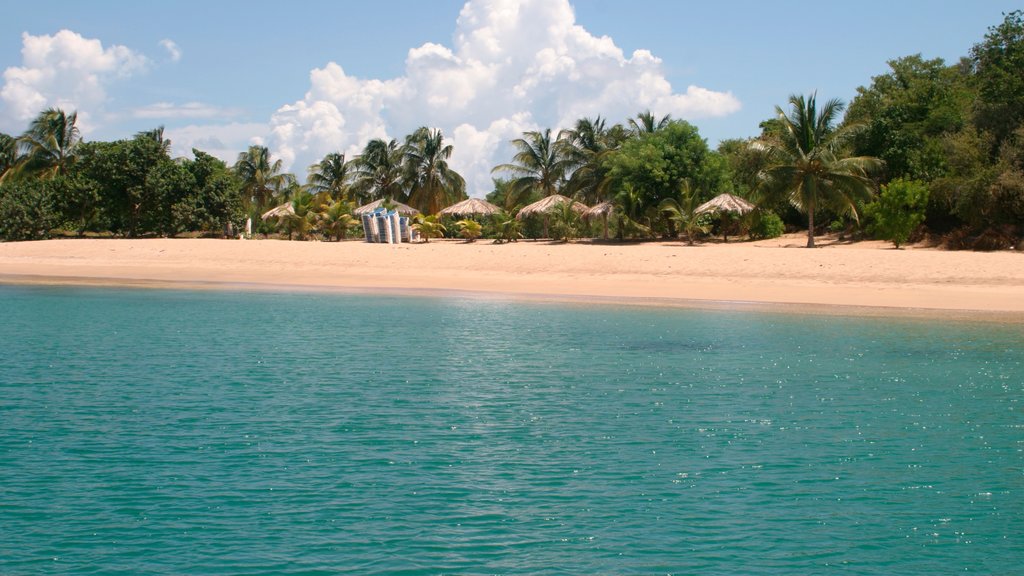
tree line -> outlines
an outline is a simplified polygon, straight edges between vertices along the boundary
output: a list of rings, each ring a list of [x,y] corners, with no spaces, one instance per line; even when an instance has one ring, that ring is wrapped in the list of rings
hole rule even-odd
[[[645,111],[622,123],[610,124],[604,117],[581,118],[569,129],[528,131],[512,142],[514,157],[493,169],[494,188],[486,197],[505,211],[483,222],[479,233],[505,240],[545,234],[562,238],[601,233],[568,202],[542,220],[513,218],[526,204],[558,194],[590,206],[608,203],[603,231],[619,238],[694,237],[711,232],[744,233],[754,238],[776,236],[786,229],[807,229],[809,247],[816,235],[829,230],[855,238],[879,237],[898,244],[927,237],[950,248],[1000,249],[1017,245],[1024,234],[1024,12],[1011,12],[955,65],[914,55],[889,61],[889,71],[860,88],[848,107],[838,100],[818,101],[816,95],[796,95],[761,124],[757,138],[726,140],[712,150],[692,124]],[[75,114],[48,108],[18,137],[0,134],[0,239],[43,238],[57,231],[133,236],[182,234],[235,235],[250,217],[260,233],[284,233],[291,237],[343,238],[358,226],[351,209],[374,199],[407,203],[428,216],[466,197],[465,180],[447,164],[453,150],[439,129],[420,128],[400,141],[374,139],[354,158],[333,152],[309,168],[303,185],[264,146],[251,146],[231,165],[197,149],[191,159],[173,159],[162,127],[113,142],[83,142]],[[723,192],[749,199],[759,208],[744,219],[696,214],[695,206]],[[445,233],[441,219],[421,224],[432,234]],[[258,216],[280,204],[288,208],[266,222]]]

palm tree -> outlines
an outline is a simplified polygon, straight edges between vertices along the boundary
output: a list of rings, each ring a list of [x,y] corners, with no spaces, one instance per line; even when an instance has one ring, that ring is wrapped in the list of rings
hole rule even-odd
[[[23,158],[22,168],[28,173],[48,177],[66,174],[75,160],[77,149],[81,141],[80,133],[77,127],[77,111],[68,115],[62,109],[50,108],[41,113],[31,124],[29,128],[19,140]]]
[[[640,113],[634,118],[629,119],[630,130],[635,135],[646,133],[653,133],[663,129],[668,126],[671,121],[671,115],[665,115],[658,121],[648,109],[647,111]]]
[[[684,180],[681,187],[679,199],[673,198],[666,198],[659,205],[659,210],[667,216],[670,222],[677,225],[687,235],[687,243],[692,246],[698,233],[705,234],[711,230],[710,222],[695,211],[699,203],[699,195],[691,189],[689,182]]]
[[[318,217],[316,197],[300,189],[291,201],[292,209],[291,213],[280,216],[279,223],[288,234],[289,241],[295,233],[299,240],[305,240],[306,236],[313,228]]]
[[[447,162],[453,151],[452,145],[444,143],[443,136],[440,130],[431,130],[423,126],[408,137],[404,149],[404,163],[410,184],[409,204],[426,214],[434,214],[446,206],[465,198],[465,182],[463,177],[449,167]]]
[[[361,155],[351,161],[354,178],[351,188],[361,202],[382,198],[394,201],[406,200],[403,188],[403,151],[394,138],[389,143],[381,139],[375,139],[368,142]]]
[[[13,169],[18,159],[17,140],[11,136],[0,132],[0,182],[2,182],[7,174]]]
[[[531,191],[538,191],[544,198],[558,192],[570,167],[570,160],[567,154],[566,145],[563,140],[552,140],[550,128],[543,132],[533,131],[523,133],[525,137],[511,141],[517,152],[513,158],[513,163],[500,165],[493,168],[492,172],[509,172],[514,178],[510,184],[509,196],[516,199],[513,203],[506,199],[506,205],[514,205]]]
[[[319,219],[323,232],[329,236],[333,236],[338,241],[345,239],[350,229],[355,224],[356,220],[352,214],[353,206],[352,202],[340,201],[335,201],[322,208],[319,214]]]
[[[798,209],[808,214],[808,248],[814,247],[814,216],[818,207],[829,207],[841,212],[849,213],[854,219],[858,219],[856,203],[871,198],[876,185],[867,175],[881,168],[883,161],[872,157],[839,157],[840,149],[857,127],[851,124],[835,130],[834,122],[845,106],[837,99],[828,100],[820,111],[816,108],[816,94],[808,97],[793,95],[788,99],[792,109],[788,115],[779,106],[775,107],[780,129],[772,132],[764,144],[768,154],[768,167],[762,173],[761,193],[768,198],[784,196]]]
[[[516,218],[507,212],[502,212],[493,216],[493,221],[496,232],[496,236],[495,243],[515,242],[519,239],[523,238],[522,229],[522,221]]]
[[[156,128],[148,131],[139,132],[134,136],[137,138],[146,138],[151,139],[158,145],[160,153],[169,157],[171,149],[172,142],[164,136],[164,126],[160,126]]]
[[[346,162],[345,154],[335,152],[328,154],[319,162],[310,166],[307,182],[310,191],[315,194],[326,193],[334,200],[340,201],[347,199],[348,184],[351,177],[350,163]]]
[[[470,219],[466,219],[455,222],[459,230],[459,235],[467,240],[467,242],[473,242],[482,235],[482,225],[477,221]]]
[[[424,242],[429,242],[430,238],[442,237],[446,231],[446,229],[435,214],[426,216],[420,215],[416,216],[416,222],[412,224],[412,228],[418,231]]]
[[[243,195],[254,205],[250,207],[257,211],[269,205],[275,196],[295,182],[295,177],[291,174],[282,172],[282,160],[271,161],[270,151],[264,146],[250,146],[247,151],[239,154],[234,170],[243,182]]]
[[[574,128],[562,131],[559,135],[559,139],[564,141],[566,153],[571,172],[566,187],[568,194],[579,194],[585,203],[596,203],[603,200],[608,181],[604,158],[618,148],[620,139],[614,134],[622,132],[622,127],[617,125],[612,129],[606,128],[605,120],[599,116],[594,119],[584,118],[578,120]]]

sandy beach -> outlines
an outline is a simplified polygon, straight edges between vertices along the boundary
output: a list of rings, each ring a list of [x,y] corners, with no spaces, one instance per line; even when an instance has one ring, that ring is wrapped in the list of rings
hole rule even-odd
[[[267,240],[166,239],[69,239],[0,244],[0,283],[85,284],[234,289],[295,289],[443,293],[465,296],[493,296],[662,305],[730,306],[783,305],[837,313],[947,313],[980,311],[990,318],[1024,322],[1024,255],[1014,252],[983,253],[914,248],[895,250],[880,242],[842,243],[821,239],[822,248],[803,249],[804,236],[792,235],[769,241],[688,246],[681,242],[625,244],[556,243],[529,241],[498,245],[489,242],[435,241],[425,244],[382,245],[351,241],[338,243]]]

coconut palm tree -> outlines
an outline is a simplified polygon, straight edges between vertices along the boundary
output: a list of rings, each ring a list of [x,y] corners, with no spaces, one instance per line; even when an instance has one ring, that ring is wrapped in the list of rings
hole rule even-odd
[[[493,168],[492,172],[506,172],[512,175],[513,179],[510,184],[509,196],[517,200],[511,202],[506,198],[506,205],[514,205],[519,203],[519,199],[534,191],[538,191],[542,197],[546,197],[559,192],[571,164],[567,153],[565,141],[551,138],[551,129],[547,129],[543,132],[534,131],[524,132],[524,138],[515,139],[511,143],[517,150],[512,163],[499,165]]]
[[[841,148],[857,127],[851,124],[835,130],[834,123],[845,106],[837,99],[828,100],[819,111],[816,104],[816,94],[808,97],[793,95],[789,98],[791,109],[789,115],[777,105],[776,110],[780,129],[772,131],[764,142],[768,157],[768,166],[762,173],[761,193],[767,198],[786,197],[791,204],[808,215],[808,248],[814,247],[815,212],[822,207],[828,207],[857,219],[857,202],[869,199],[875,191],[875,183],[869,178],[869,174],[882,168],[882,161],[872,157],[841,157]]]
[[[5,177],[14,167],[18,159],[18,148],[17,141],[14,137],[0,132],[0,183]]]
[[[453,151],[452,145],[445,144],[441,131],[421,127],[407,138],[404,148],[404,163],[409,184],[409,204],[426,214],[434,214],[447,206],[465,198],[465,182],[462,176],[448,166],[447,162]]]
[[[711,229],[710,220],[702,215],[695,212],[699,204],[699,194],[692,190],[688,181],[684,181],[680,190],[680,198],[666,198],[659,205],[659,211],[666,215],[671,223],[678,226],[686,234],[688,245],[693,246],[697,234],[707,234]]]
[[[48,177],[66,174],[75,160],[78,147],[81,142],[80,132],[76,125],[77,121],[77,111],[67,115],[62,109],[50,108],[39,114],[19,140],[23,160],[20,167],[27,173]]]
[[[654,133],[668,126],[671,121],[671,115],[665,115],[659,120],[648,110],[640,113],[634,118],[629,119],[630,130],[635,136],[643,133]]]
[[[438,219],[437,214],[425,216],[421,214],[416,216],[416,222],[412,224],[412,228],[418,231],[424,242],[429,242],[429,238],[435,238],[442,237],[446,231],[445,227]]]
[[[473,242],[482,235],[482,225],[477,221],[470,219],[465,219],[456,222],[456,226],[458,226],[459,235],[467,240],[467,242]]]
[[[328,154],[319,162],[310,166],[307,181],[310,192],[315,194],[326,193],[334,200],[338,201],[347,199],[348,185],[352,176],[351,163],[346,162],[345,154],[335,152]]]
[[[334,201],[322,207],[319,216],[320,225],[324,233],[329,236],[333,236],[338,241],[345,239],[349,231],[355,224],[356,220],[352,213],[354,206],[351,202],[341,201]]]
[[[164,126],[160,126],[151,130],[139,132],[134,136],[137,138],[146,138],[151,139],[158,144],[160,153],[166,156],[170,156],[172,142],[164,136]]]
[[[591,204],[603,201],[608,181],[604,159],[618,148],[624,135],[623,129],[618,125],[609,129],[604,119],[599,116],[594,119],[586,118],[579,119],[573,129],[561,131],[558,138],[564,141],[567,159],[571,172],[566,185],[567,193],[571,195],[578,194],[585,203]]]
[[[243,197],[248,198],[252,204],[251,208],[257,211],[269,205],[275,196],[296,182],[294,175],[282,172],[282,159],[271,161],[271,154],[265,146],[250,146],[248,150],[239,154],[234,170],[241,179],[243,184]]]
[[[291,202],[292,212],[280,216],[279,225],[288,233],[289,241],[294,233],[299,240],[305,240],[307,236],[314,227],[319,215],[317,211],[318,205],[315,196],[301,189],[294,196]]]
[[[352,160],[353,181],[351,188],[361,203],[380,198],[396,201],[406,200],[403,184],[403,150],[394,139],[387,142],[381,139],[374,139],[368,142],[361,155]]]

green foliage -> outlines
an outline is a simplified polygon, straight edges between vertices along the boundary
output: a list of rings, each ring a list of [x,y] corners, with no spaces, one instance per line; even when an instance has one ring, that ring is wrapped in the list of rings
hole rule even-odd
[[[424,242],[429,242],[429,239],[442,237],[447,230],[439,220],[437,215],[431,215],[425,216],[421,214],[416,216],[416,221],[412,226],[413,229],[418,231],[420,236],[424,239]]]
[[[544,198],[560,192],[566,176],[573,166],[570,147],[566,140],[552,138],[550,128],[543,132],[535,131],[523,133],[524,138],[513,140],[512,144],[517,151],[512,163],[499,165],[492,169],[492,173],[499,172],[506,172],[512,177],[504,206],[508,209],[513,206],[522,204],[522,198],[534,192]]]
[[[339,241],[345,239],[349,233],[354,229],[357,223],[356,219],[352,214],[353,204],[349,202],[336,201],[323,206],[319,214],[319,225],[321,229],[328,237],[332,237]]]
[[[548,217],[550,220],[549,229],[551,238],[555,240],[570,241],[578,237],[581,225],[581,218],[579,213],[574,207],[575,201],[570,201],[561,203],[554,208]]]
[[[983,41],[972,48],[970,57],[974,73],[974,82],[977,87],[978,95],[975,120],[978,127],[993,134],[996,151],[1024,121],[1024,11],[1016,10],[1005,15],[1002,23],[989,29]]]
[[[453,146],[445,143],[441,131],[421,127],[407,138],[404,148],[404,157],[403,161],[408,184],[410,205],[424,213],[435,214],[446,206],[466,198],[465,182],[462,176],[448,166],[448,161],[453,151]]]
[[[711,217],[708,213],[698,214],[694,211],[699,204],[699,197],[687,184],[681,188],[679,198],[668,198],[659,203],[659,210],[666,215],[671,223],[679,228],[687,237],[688,244],[693,245],[698,235],[708,234],[712,227]]]
[[[808,97],[793,95],[790,99],[791,110],[788,114],[779,107],[775,107],[780,129],[765,141],[769,157],[769,167],[765,170],[761,192],[768,198],[786,197],[795,207],[808,214],[808,247],[814,247],[814,215],[819,208],[829,208],[840,214],[848,214],[857,220],[857,204],[872,196],[875,186],[869,175],[882,167],[883,163],[874,157],[841,157],[842,147],[853,131],[849,125],[836,130],[833,123],[844,106],[838,99],[829,100],[818,110],[815,94]]]
[[[502,212],[493,216],[493,221],[495,229],[495,243],[515,242],[519,239],[523,238],[522,226],[522,222],[507,212]]]
[[[57,222],[57,215],[54,209],[54,182],[37,179],[30,179],[0,183],[0,241],[45,239]]]
[[[775,213],[771,211],[756,210],[751,213],[750,227],[748,232],[750,239],[754,240],[769,239],[780,237],[785,231],[784,225],[782,219]]]
[[[897,249],[908,240],[911,234],[924,220],[928,199],[928,189],[921,181],[897,179],[882,187],[882,191],[875,201],[866,207],[866,212],[872,222],[868,229],[880,238],[892,241]]]
[[[467,219],[456,222],[456,226],[458,227],[460,237],[465,238],[467,241],[472,242],[481,236],[483,229],[481,224],[475,220]]]
[[[69,114],[58,108],[49,108],[39,114],[19,140],[23,153],[19,168],[21,172],[29,176],[52,177],[58,175],[66,175],[73,166],[81,139],[77,123],[77,112]]]

